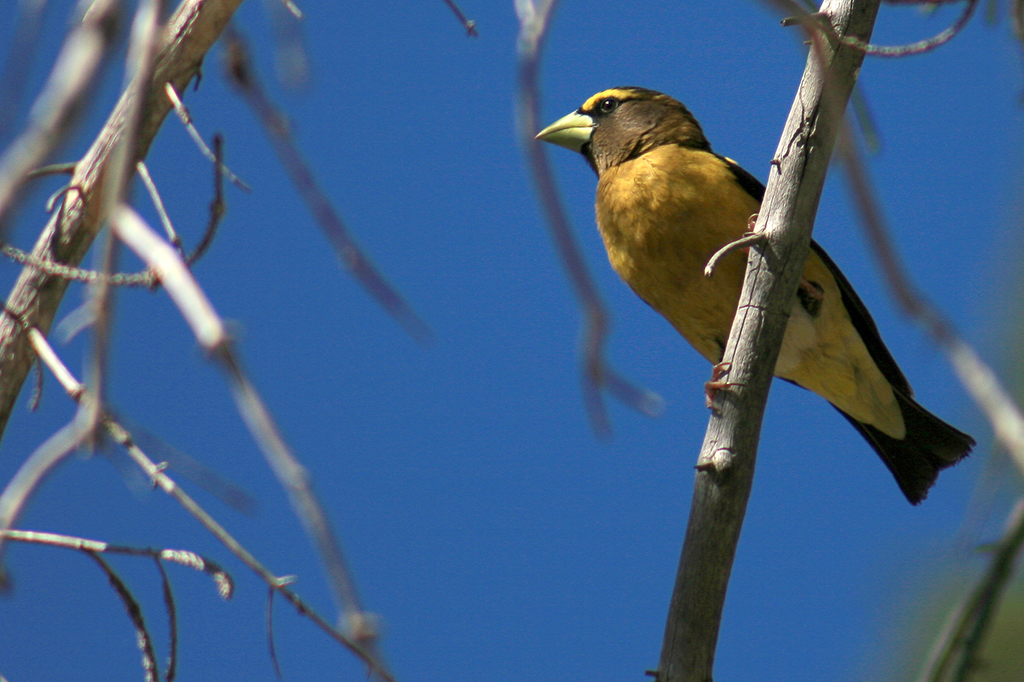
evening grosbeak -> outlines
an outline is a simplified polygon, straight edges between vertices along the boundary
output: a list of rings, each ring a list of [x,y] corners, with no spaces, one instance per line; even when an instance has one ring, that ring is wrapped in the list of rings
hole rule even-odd
[[[698,122],[682,104],[667,95],[638,87],[609,88],[590,97],[579,109],[543,129],[536,138],[581,152],[598,176],[595,217],[612,266],[636,294],[666,318],[697,351],[712,363],[720,363],[736,310],[745,270],[745,255],[737,250],[721,260],[710,278],[703,271],[714,252],[745,235],[750,217],[758,213],[765,189],[758,180],[729,159],[714,153]],[[913,400],[911,388],[880,337],[874,321],[846,278],[820,246],[812,242],[774,373],[827,399],[863,436],[883,460],[911,504],[923,500],[941,470],[965,458],[976,441],[929,412]]]

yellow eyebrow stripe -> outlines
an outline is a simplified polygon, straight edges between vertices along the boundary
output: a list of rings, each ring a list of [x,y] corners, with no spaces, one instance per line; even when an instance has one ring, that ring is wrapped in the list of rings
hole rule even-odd
[[[595,94],[586,101],[581,108],[582,111],[590,111],[594,109],[599,101],[611,97],[621,100],[636,99],[635,93],[628,89],[616,88],[612,88]]]

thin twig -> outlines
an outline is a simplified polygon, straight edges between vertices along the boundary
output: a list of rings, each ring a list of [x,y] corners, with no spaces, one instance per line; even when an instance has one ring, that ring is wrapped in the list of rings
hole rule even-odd
[[[276,677],[283,680],[283,677],[276,652],[276,647],[274,642],[273,617],[273,608],[275,589],[271,587],[268,587],[265,617],[265,625],[267,636],[267,641],[268,651]]]
[[[163,203],[155,183],[152,178],[144,161],[139,160],[136,165],[136,170],[148,192],[157,214],[170,242],[179,252],[183,254],[180,237],[175,230]]]
[[[455,0],[443,0],[448,6],[467,32],[467,36],[472,37],[479,37],[476,28],[476,22],[466,17],[466,16],[454,1]]]
[[[273,47],[275,72],[280,83],[290,88],[300,88],[308,84],[310,77],[310,65],[300,25],[301,16],[296,16],[297,7],[288,7],[289,0],[265,0],[264,4],[270,12],[269,20],[273,30]]]
[[[100,553],[148,556],[153,559],[160,575],[165,606],[169,621],[169,644],[168,667],[164,678],[165,682],[173,682],[176,675],[178,641],[176,608],[170,581],[162,562],[167,561],[205,572],[213,577],[219,588],[221,598],[229,598],[231,594],[220,587],[225,581],[230,585],[230,579],[220,567],[192,552],[168,549],[158,550],[143,548],[113,545],[103,542],[59,534],[10,529],[0,531],[0,539],[59,547],[80,551],[87,554],[101,565],[124,602],[140,635],[140,644],[149,644],[149,650],[144,649],[144,658],[150,658],[155,675],[156,660],[149,635],[141,616],[141,609],[121,580],[106,563],[99,559]]]
[[[77,162],[65,162],[59,163],[51,164],[30,170],[26,175],[26,179],[35,179],[52,175],[57,175],[61,174],[68,175],[73,175],[76,169]],[[48,211],[53,209],[47,209]]]
[[[117,574],[98,553],[88,550],[84,550],[88,556],[94,560],[106,574],[109,582],[119,596],[136,631],[137,642],[143,655],[143,664],[146,682],[160,682],[160,676],[152,639],[145,624],[141,608],[127,587]]]
[[[148,270],[132,273],[124,273],[110,274],[65,265],[48,260],[43,260],[29,253],[8,244],[1,244],[0,252],[15,262],[32,267],[45,273],[64,280],[90,283],[102,279],[112,286],[141,287],[151,288],[158,283],[153,273]]]
[[[231,598],[233,591],[233,580],[218,564],[195,553],[187,550],[165,549],[158,550],[120,545],[78,537],[45,532],[9,529],[0,531],[0,539],[28,543],[45,545],[82,551],[139,556],[148,556],[156,560],[174,563],[209,575],[216,585],[219,596],[226,600]]]
[[[159,554],[159,559],[191,568],[205,573],[211,577],[217,588],[218,594],[223,600],[230,600],[234,593],[234,583],[230,575],[217,563],[191,551],[184,550],[162,549]],[[123,435],[116,429],[109,429],[112,437]],[[131,446],[135,447],[129,436],[126,442],[123,438],[119,443],[129,442]],[[111,420],[109,424],[115,424]]]
[[[182,101],[171,83],[167,83],[164,88],[166,95],[179,119],[203,155],[212,163],[217,163],[216,156],[207,145],[195,127],[189,111]],[[222,165],[221,170],[226,178],[246,193],[251,193],[251,188],[227,167]]]
[[[27,502],[45,478],[83,442],[91,433],[91,422],[83,418],[80,410],[71,421],[59,429],[38,447],[22,464],[0,495],[0,531],[8,530],[16,523]],[[4,590],[7,580],[0,569],[0,591]],[[0,536],[0,558],[3,553],[3,542]]]
[[[30,398],[28,402],[28,408],[30,412],[35,412],[38,408],[41,402],[44,386],[44,374],[40,362],[34,363],[36,378]]]
[[[202,488],[227,506],[247,516],[254,516],[259,505],[247,492],[230,481],[224,479],[214,471],[193,457],[175,448],[160,438],[122,416],[108,410],[107,417],[118,421],[131,431],[134,439],[142,447],[151,451],[154,457],[158,457],[167,468],[179,474],[184,478]]]
[[[655,416],[662,412],[664,404],[660,396],[642,387],[633,385],[610,367],[604,357],[609,325],[608,316],[575,240],[560,199],[546,154],[534,136],[539,127],[540,90],[539,83],[540,53],[556,0],[542,0],[539,7],[531,0],[517,0],[516,9],[520,24],[518,42],[519,64],[519,90],[517,99],[519,138],[528,162],[549,231],[584,313],[581,371],[581,381],[585,404],[592,427],[599,436],[607,436],[612,431],[600,393],[605,390],[629,406],[644,414]]]
[[[223,176],[222,171],[224,167],[222,162],[223,154],[223,139],[220,134],[216,134],[213,139],[215,160],[213,164],[214,178],[214,198],[209,206],[210,216],[204,235],[192,254],[185,259],[186,264],[191,266],[204,254],[211,244],[216,233],[217,228],[225,212],[223,196]]]
[[[979,0],[965,0],[966,4],[961,16],[949,27],[931,38],[904,45],[887,46],[870,44],[855,36],[847,36],[839,37],[827,22],[822,21],[822,13],[808,13],[790,0],[765,0],[777,6],[784,6],[789,11],[796,7],[796,13],[783,19],[782,26],[791,26],[800,25],[809,30],[822,30],[833,44],[838,41],[851,48],[868,55],[886,58],[896,58],[921,54],[933,50],[949,41],[959,33],[971,18]],[[928,0],[910,0],[907,4],[945,4],[942,2],[932,2]],[[951,3],[961,0],[947,0]]]
[[[172,682],[176,676],[178,640],[177,615],[175,603],[169,579],[163,564],[158,556],[154,556],[154,561],[161,578],[163,596],[168,618],[168,627],[169,633],[167,670],[165,674],[165,682]]]
[[[303,20],[303,14],[296,4],[290,0],[280,0],[283,5],[292,15],[296,20]]]

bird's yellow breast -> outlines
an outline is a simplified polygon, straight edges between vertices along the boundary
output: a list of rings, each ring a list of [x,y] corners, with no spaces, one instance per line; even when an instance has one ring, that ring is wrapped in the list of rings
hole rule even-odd
[[[637,294],[668,319],[679,332],[707,359],[717,363],[729,331],[741,287],[745,261],[744,253],[729,254],[719,265],[712,280],[702,273],[711,256],[724,245],[744,235],[750,216],[758,211],[759,203],[741,188],[727,165],[712,153],[673,146],[663,146],[604,171],[599,180],[596,202],[597,222],[612,266]]]

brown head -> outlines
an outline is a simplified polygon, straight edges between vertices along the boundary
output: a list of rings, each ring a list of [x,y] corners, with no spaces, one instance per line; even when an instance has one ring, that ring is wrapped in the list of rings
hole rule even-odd
[[[619,87],[602,91],[589,98],[579,109],[555,122],[538,133],[537,139],[547,141],[582,153],[598,174],[627,160],[635,158],[656,147],[669,144],[707,151],[711,148],[699,124],[686,107],[675,99],[655,91],[634,87]]]

